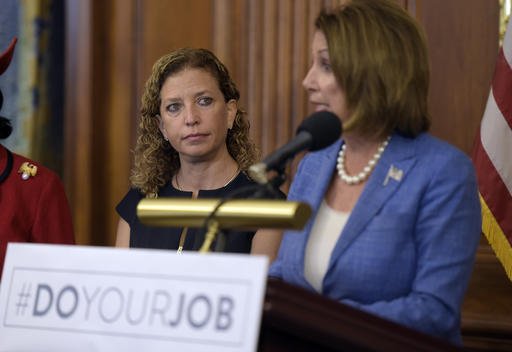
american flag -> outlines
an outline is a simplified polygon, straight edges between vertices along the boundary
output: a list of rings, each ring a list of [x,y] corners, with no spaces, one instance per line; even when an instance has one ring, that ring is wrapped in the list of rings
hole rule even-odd
[[[482,230],[503,266],[510,280],[512,281],[512,21],[509,21],[503,43],[498,55],[490,92],[473,153],[473,160],[477,173],[482,211]]]

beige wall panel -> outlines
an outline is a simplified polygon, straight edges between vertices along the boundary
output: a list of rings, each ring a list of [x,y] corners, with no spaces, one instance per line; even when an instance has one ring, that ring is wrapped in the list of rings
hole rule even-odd
[[[213,12],[211,1],[207,0],[137,0],[137,26],[136,31],[138,38],[138,67],[140,71],[139,84],[143,84],[149,75],[154,62],[161,56],[181,47],[195,47],[212,48],[212,16]]]
[[[90,181],[91,177],[91,133],[92,111],[91,107],[92,101],[92,84],[89,78],[93,71],[91,50],[93,46],[91,29],[91,9],[88,3],[78,0],[71,0],[66,3],[66,31],[67,35],[66,48],[66,64],[65,83],[67,88],[65,94],[65,136],[64,181],[71,208],[75,232],[76,242],[89,245],[90,241],[92,190]]]
[[[132,134],[131,125],[132,118],[136,113],[136,101],[130,98],[136,93],[136,77],[132,74],[136,61],[135,32],[125,29],[134,27],[136,8],[133,1],[117,0],[109,2],[111,18],[107,37],[109,55],[103,58],[106,69],[105,75],[108,79],[100,92],[106,101],[100,105],[99,115],[104,118],[97,122],[95,133],[101,131],[103,144],[94,143],[95,149],[95,173],[98,177],[97,182],[94,188],[99,191],[96,196],[94,210],[94,217],[102,226],[95,227],[93,235],[99,244],[103,240],[107,244],[114,243],[117,224],[117,217],[115,207],[130,185],[127,178],[131,165],[131,138]]]
[[[463,0],[425,0],[417,3],[418,18],[425,28],[429,47],[431,66],[431,84],[429,105],[432,118],[432,133],[441,138],[447,140],[470,155],[476,132],[479,126],[486,102],[498,47],[497,39],[498,31],[498,10],[497,1]]]
[[[241,89],[241,94],[246,97],[247,111],[251,120],[251,134],[255,141],[261,146],[264,138],[263,133],[264,126],[262,124],[262,83],[263,79],[262,75],[263,65],[263,43],[262,39],[263,29],[263,9],[262,2],[258,1],[251,1],[247,2],[248,16],[245,20],[248,22],[247,35],[244,39],[248,42],[247,54],[247,72],[248,78],[247,85]]]
[[[230,69],[241,91],[241,104],[247,111],[251,124],[251,135],[262,151],[263,156],[268,154],[292,137],[296,128],[307,114],[307,98],[301,84],[309,65],[309,44],[313,33],[312,24],[314,18],[325,3],[322,1],[294,0],[274,1],[270,0],[260,1],[241,0],[237,1],[216,0],[214,4],[214,50]],[[330,4],[337,2],[326,1]]]

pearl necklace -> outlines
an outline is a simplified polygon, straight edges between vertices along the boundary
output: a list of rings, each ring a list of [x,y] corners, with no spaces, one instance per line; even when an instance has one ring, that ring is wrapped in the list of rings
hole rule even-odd
[[[392,136],[388,136],[382,143],[379,147],[377,151],[369,161],[367,165],[363,169],[363,170],[356,175],[352,176],[348,175],[345,169],[345,154],[346,144],[343,144],[339,152],[337,162],[337,166],[338,174],[341,179],[342,180],[349,185],[353,185],[361,183],[367,179],[377,163],[388,144]]]

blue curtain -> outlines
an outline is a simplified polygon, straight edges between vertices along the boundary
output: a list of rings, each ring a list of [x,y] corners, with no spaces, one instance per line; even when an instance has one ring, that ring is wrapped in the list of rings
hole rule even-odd
[[[18,79],[19,89],[18,104],[19,108],[18,123],[21,138],[20,149],[24,150],[26,155],[38,161],[62,175],[63,151],[64,66],[64,2],[60,0],[21,0],[20,4],[19,37],[19,52],[20,58],[18,70]]]
[[[0,115],[10,119],[15,130],[8,139],[0,141],[5,146],[12,150],[16,149],[16,129],[17,121],[16,117],[18,113],[17,101],[18,93],[17,76],[18,54],[16,49],[9,67],[0,77],[0,86],[4,99]],[[0,0],[0,52],[4,52],[8,47],[12,39],[19,36],[18,29],[18,14],[19,2],[16,0]]]

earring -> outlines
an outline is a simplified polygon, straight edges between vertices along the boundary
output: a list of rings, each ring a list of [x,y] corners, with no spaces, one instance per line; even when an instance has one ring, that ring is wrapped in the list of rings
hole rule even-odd
[[[164,140],[167,141],[168,141],[168,137],[167,136],[163,136]]]

